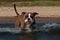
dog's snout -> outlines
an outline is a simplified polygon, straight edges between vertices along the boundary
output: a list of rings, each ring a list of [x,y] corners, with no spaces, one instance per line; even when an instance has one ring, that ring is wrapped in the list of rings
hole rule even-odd
[[[30,20],[30,18],[27,19]]]

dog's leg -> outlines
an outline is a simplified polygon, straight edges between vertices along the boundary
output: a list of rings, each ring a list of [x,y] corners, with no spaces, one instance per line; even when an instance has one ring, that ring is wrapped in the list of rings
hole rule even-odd
[[[18,20],[16,20],[15,24],[15,28],[19,28],[19,24],[20,25]]]
[[[25,23],[23,22],[21,22],[21,28],[24,28],[25,27]]]

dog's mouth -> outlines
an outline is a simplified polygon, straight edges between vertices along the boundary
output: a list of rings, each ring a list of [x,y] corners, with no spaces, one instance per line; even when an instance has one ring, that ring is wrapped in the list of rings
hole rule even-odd
[[[26,19],[25,22],[25,24],[31,24],[32,22],[32,20],[30,20]]]
[[[27,24],[31,24],[31,21],[30,20],[25,23]]]

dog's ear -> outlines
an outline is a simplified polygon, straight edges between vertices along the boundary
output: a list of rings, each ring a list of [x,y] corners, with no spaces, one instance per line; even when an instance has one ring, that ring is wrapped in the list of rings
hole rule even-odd
[[[26,14],[26,12],[22,12],[22,15]]]
[[[38,14],[37,12],[33,12],[34,17],[35,15],[39,15]]]

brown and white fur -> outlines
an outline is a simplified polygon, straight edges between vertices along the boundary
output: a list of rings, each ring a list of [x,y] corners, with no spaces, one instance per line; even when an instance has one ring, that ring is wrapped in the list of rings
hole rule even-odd
[[[15,27],[19,28],[26,29],[29,31],[31,31],[30,25],[31,27],[35,22],[35,16],[39,13],[33,12],[22,12],[20,16],[16,9],[16,5],[14,3],[14,9],[17,15],[15,25]]]

